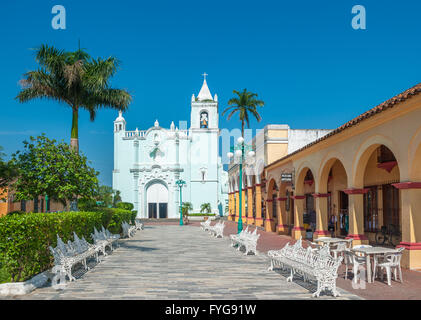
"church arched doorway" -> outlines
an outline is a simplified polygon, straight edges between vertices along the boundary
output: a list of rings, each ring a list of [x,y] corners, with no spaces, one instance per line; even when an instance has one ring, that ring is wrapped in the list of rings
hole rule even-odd
[[[164,219],[168,218],[168,190],[165,185],[159,182],[155,182],[150,185],[147,190],[147,202],[148,218],[152,219]]]

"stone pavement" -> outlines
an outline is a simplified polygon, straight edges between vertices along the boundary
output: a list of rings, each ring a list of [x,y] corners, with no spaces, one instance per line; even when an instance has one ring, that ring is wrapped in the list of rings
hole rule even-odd
[[[57,291],[51,287],[40,288],[25,296],[13,297],[13,299],[186,299],[190,300],[207,299],[244,299],[248,300],[259,299],[313,299],[310,294],[316,290],[314,285],[309,286],[298,279],[291,283],[287,283],[284,276],[276,272],[267,271],[269,264],[266,254],[244,256],[242,252],[230,247],[229,238],[217,239],[213,238],[196,226],[158,225],[148,223],[143,231],[138,231],[135,237],[129,240],[121,241],[121,246],[101,262],[74,282],[68,284],[64,290]],[[339,288],[341,295],[338,299],[361,299]],[[329,295],[323,295],[318,299],[334,299]]]

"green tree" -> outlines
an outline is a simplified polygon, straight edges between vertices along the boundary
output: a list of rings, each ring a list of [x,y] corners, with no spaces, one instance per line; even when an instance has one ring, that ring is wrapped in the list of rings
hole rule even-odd
[[[44,44],[35,51],[35,59],[39,66],[37,70],[26,72],[21,83],[22,89],[16,98],[19,102],[23,103],[37,98],[54,100],[68,105],[72,110],[71,145],[74,150],[79,151],[78,120],[79,109],[84,109],[90,113],[90,121],[94,121],[98,108],[110,108],[125,111],[133,98],[126,90],[110,88],[110,78],[114,76],[119,66],[119,62],[114,56],[106,59],[99,58],[95,59],[90,57],[86,52],[80,49],[74,52],[67,52]]]
[[[205,203],[201,205],[201,211],[199,212],[204,213],[211,213],[211,204],[209,203]]]
[[[48,139],[44,134],[35,138],[30,136],[30,141],[24,141],[24,151],[19,151],[12,155],[12,159],[13,163],[17,169],[18,176],[12,187],[15,191],[16,200],[22,200],[33,199],[41,195],[44,195],[55,201],[59,201],[65,205],[69,201],[74,201],[78,198],[94,198],[98,185],[98,172],[88,165],[88,160],[83,154],[79,154],[74,150],[70,148],[68,144]]]
[[[97,196],[96,198],[99,203],[100,201],[100,206],[105,207],[112,207],[113,203],[113,198],[114,192],[113,188],[109,186],[102,185],[98,188],[97,192]]]
[[[261,117],[256,108],[264,106],[264,102],[257,99],[257,93],[248,92],[246,88],[241,92],[235,90],[232,92],[238,96],[233,98],[228,101],[229,108],[228,106],[223,112],[222,115],[225,115],[229,110],[230,112],[226,120],[230,120],[233,115],[238,112],[241,123],[241,127],[242,137],[244,137],[244,128],[246,123],[249,128],[249,114],[255,117],[258,122],[261,122]]]

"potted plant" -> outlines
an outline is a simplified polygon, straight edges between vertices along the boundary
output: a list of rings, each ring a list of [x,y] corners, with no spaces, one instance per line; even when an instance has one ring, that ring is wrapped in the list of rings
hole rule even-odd
[[[209,203],[205,203],[201,205],[201,209],[200,213],[207,213],[207,214],[211,213],[211,204]],[[205,222],[208,218],[206,215],[204,218]]]
[[[188,224],[189,222],[188,215],[190,210],[193,210],[193,207],[191,203],[189,202],[183,202],[182,208],[183,224]]]

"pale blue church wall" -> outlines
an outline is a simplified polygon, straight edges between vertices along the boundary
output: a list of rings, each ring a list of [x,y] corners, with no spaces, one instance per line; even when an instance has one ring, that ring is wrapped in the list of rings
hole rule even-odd
[[[121,191],[122,200],[133,203],[138,211],[138,218],[144,218],[148,216],[148,206],[147,199],[149,186],[160,183],[166,186],[168,190],[168,218],[178,217],[179,207],[179,191],[175,184],[176,180],[181,179],[187,182],[183,190],[183,202],[192,202],[195,212],[199,212],[202,203],[210,203],[213,213],[224,213],[225,201],[228,195],[225,186],[228,175],[223,169],[219,152],[218,104],[216,97],[212,98],[205,81],[197,101],[192,97],[191,112],[191,125],[189,130],[178,130],[172,123],[169,129],[161,128],[157,120],[154,126],[146,131],[126,131],[126,123],[121,112],[114,123],[114,157],[113,188]],[[204,110],[208,115],[208,128],[200,128],[201,114]],[[162,203],[151,192],[151,203]]]
[[[130,172],[135,154],[134,155],[133,140],[123,140],[124,132],[116,134],[118,139],[118,143],[116,144],[118,152],[117,153],[117,164],[115,164],[115,168],[118,172],[114,174],[116,178],[113,182],[113,189],[118,190],[121,192],[122,201],[134,203],[134,194],[133,190],[134,184],[133,174]]]

